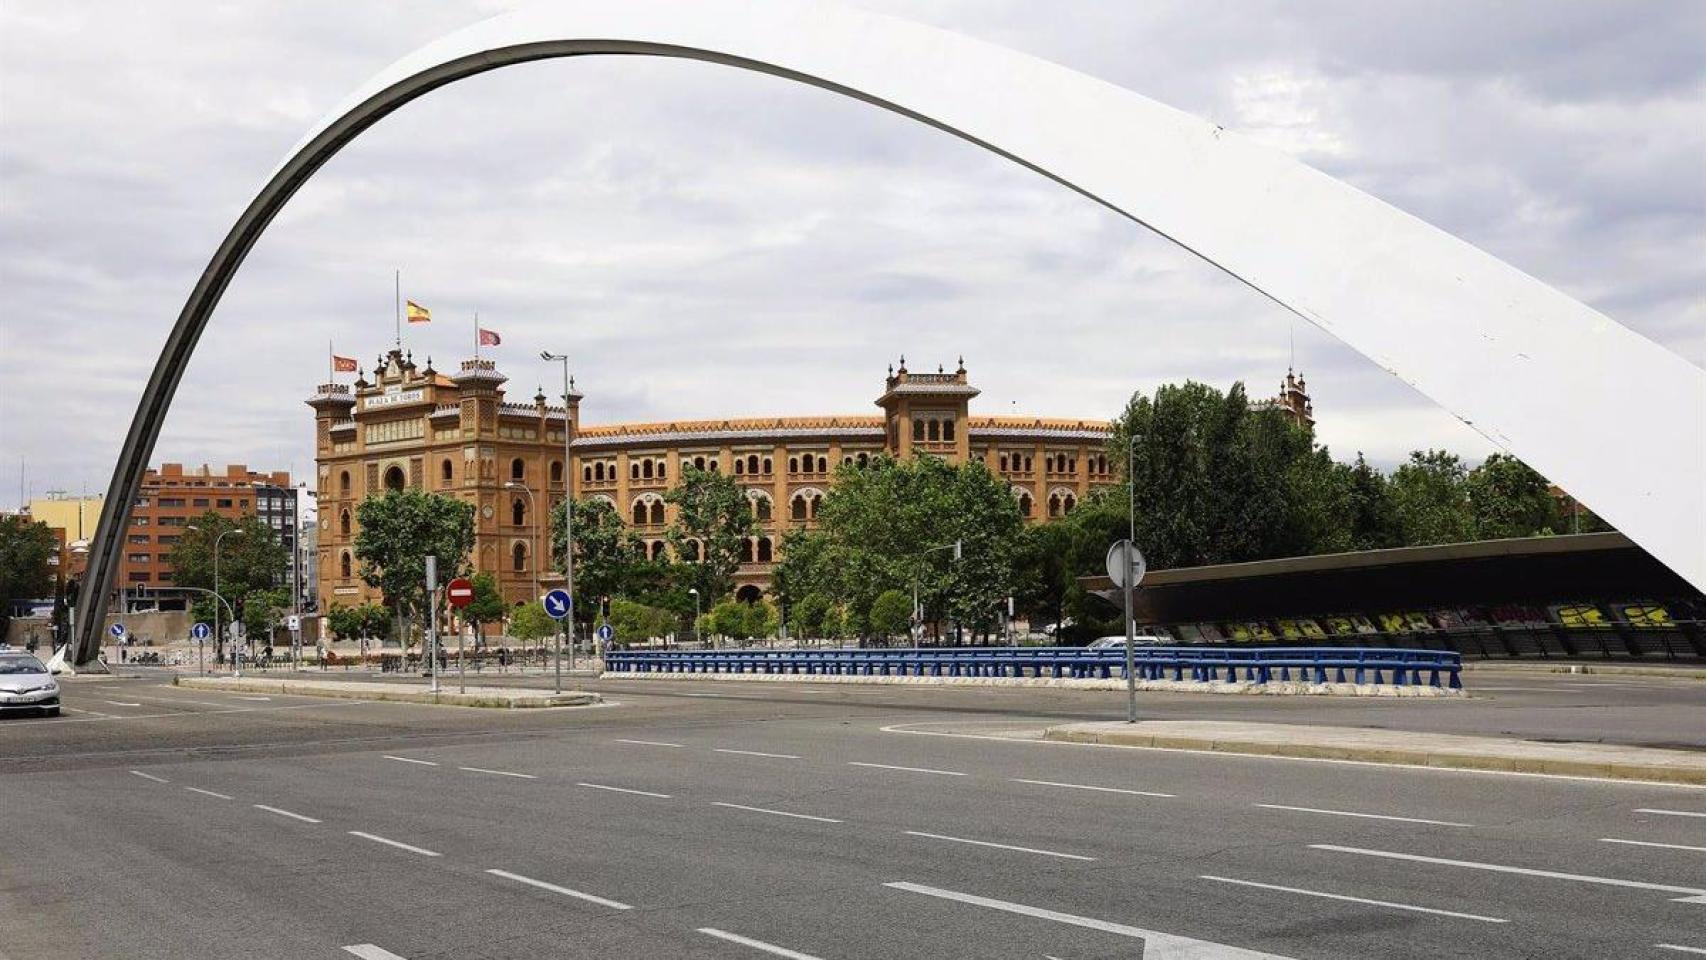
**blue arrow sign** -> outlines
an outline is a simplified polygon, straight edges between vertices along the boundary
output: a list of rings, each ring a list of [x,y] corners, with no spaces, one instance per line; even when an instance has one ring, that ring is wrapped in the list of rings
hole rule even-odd
[[[116,638],[123,638],[126,634],[126,627],[121,623],[114,623],[109,628],[110,635]]]
[[[193,639],[200,640],[206,640],[211,634],[211,630],[208,624],[201,622],[197,622],[192,627],[190,632]]]
[[[566,590],[560,589],[553,589],[546,594],[543,599],[543,605],[546,613],[554,619],[561,620],[567,616],[572,608],[572,598]]]
[[[609,642],[615,637],[615,630],[607,623],[599,626],[596,632],[597,639],[602,642]]]

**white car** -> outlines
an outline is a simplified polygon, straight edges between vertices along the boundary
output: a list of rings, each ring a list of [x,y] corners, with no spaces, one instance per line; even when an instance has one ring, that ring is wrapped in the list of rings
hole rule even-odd
[[[60,689],[58,683],[39,659],[27,653],[2,652],[0,656],[0,714],[27,712],[56,716],[60,714]]]
[[[1175,641],[1161,636],[1136,634],[1134,647],[1162,647],[1176,645]],[[1126,637],[1122,635],[1116,636],[1105,636],[1097,639],[1088,645],[1087,649],[1096,650],[1116,648],[1123,648],[1126,643]]]

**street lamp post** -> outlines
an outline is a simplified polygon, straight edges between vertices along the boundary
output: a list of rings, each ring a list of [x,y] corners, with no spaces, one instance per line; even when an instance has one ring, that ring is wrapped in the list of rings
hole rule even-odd
[[[689,592],[693,597],[695,606],[694,627],[695,644],[702,647],[702,641],[700,635],[700,608],[701,598],[700,591],[696,588],[690,588]]]
[[[216,535],[214,543],[214,582],[213,593],[216,599],[222,599],[219,590],[220,583],[219,564],[222,541],[228,535],[244,535],[244,531],[239,527],[232,527]],[[240,653],[234,640],[232,641],[234,676],[240,676]],[[215,606],[214,627],[215,638],[221,637],[219,621],[219,607],[217,602]],[[200,528],[190,524],[186,529],[200,532]],[[232,622],[236,619],[233,611]]]
[[[1135,540],[1135,464],[1136,434],[1134,430],[1128,438],[1128,536],[1122,560],[1125,572],[1123,589],[1126,635],[1125,664],[1128,708],[1128,723],[1136,723],[1137,717],[1135,675],[1135,623],[1133,613],[1133,576]]]
[[[569,411],[571,387],[567,355],[542,351],[540,356],[543,361],[561,363],[564,405],[563,454],[565,522],[564,563],[565,586],[573,602],[574,598],[573,559],[572,545],[573,541],[573,472],[570,459],[571,427]],[[575,625],[574,620],[575,611],[572,605],[566,619],[570,652],[570,670],[574,668]]]

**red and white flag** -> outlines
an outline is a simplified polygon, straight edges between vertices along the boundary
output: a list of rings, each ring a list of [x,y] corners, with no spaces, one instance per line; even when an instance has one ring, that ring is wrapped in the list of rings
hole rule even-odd
[[[478,328],[478,342],[480,346],[494,346],[501,345],[501,336],[495,331],[483,328]]]
[[[335,372],[357,372],[358,368],[358,363],[356,359],[333,355],[333,368]]]

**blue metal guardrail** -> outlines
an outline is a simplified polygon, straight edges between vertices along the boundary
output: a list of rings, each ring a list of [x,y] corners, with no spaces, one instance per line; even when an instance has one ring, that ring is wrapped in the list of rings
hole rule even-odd
[[[696,674],[700,673],[966,677],[1124,678],[1125,650],[1116,648],[1094,650],[1071,647],[973,647],[963,648],[611,651],[605,658],[605,671],[647,674]],[[1234,648],[1223,647],[1144,647],[1135,651],[1137,679],[1266,684],[1271,681],[1385,683],[1399,686],[1460,687],[1461,654],[1453,651],[1379,648],[1320,647]]]

